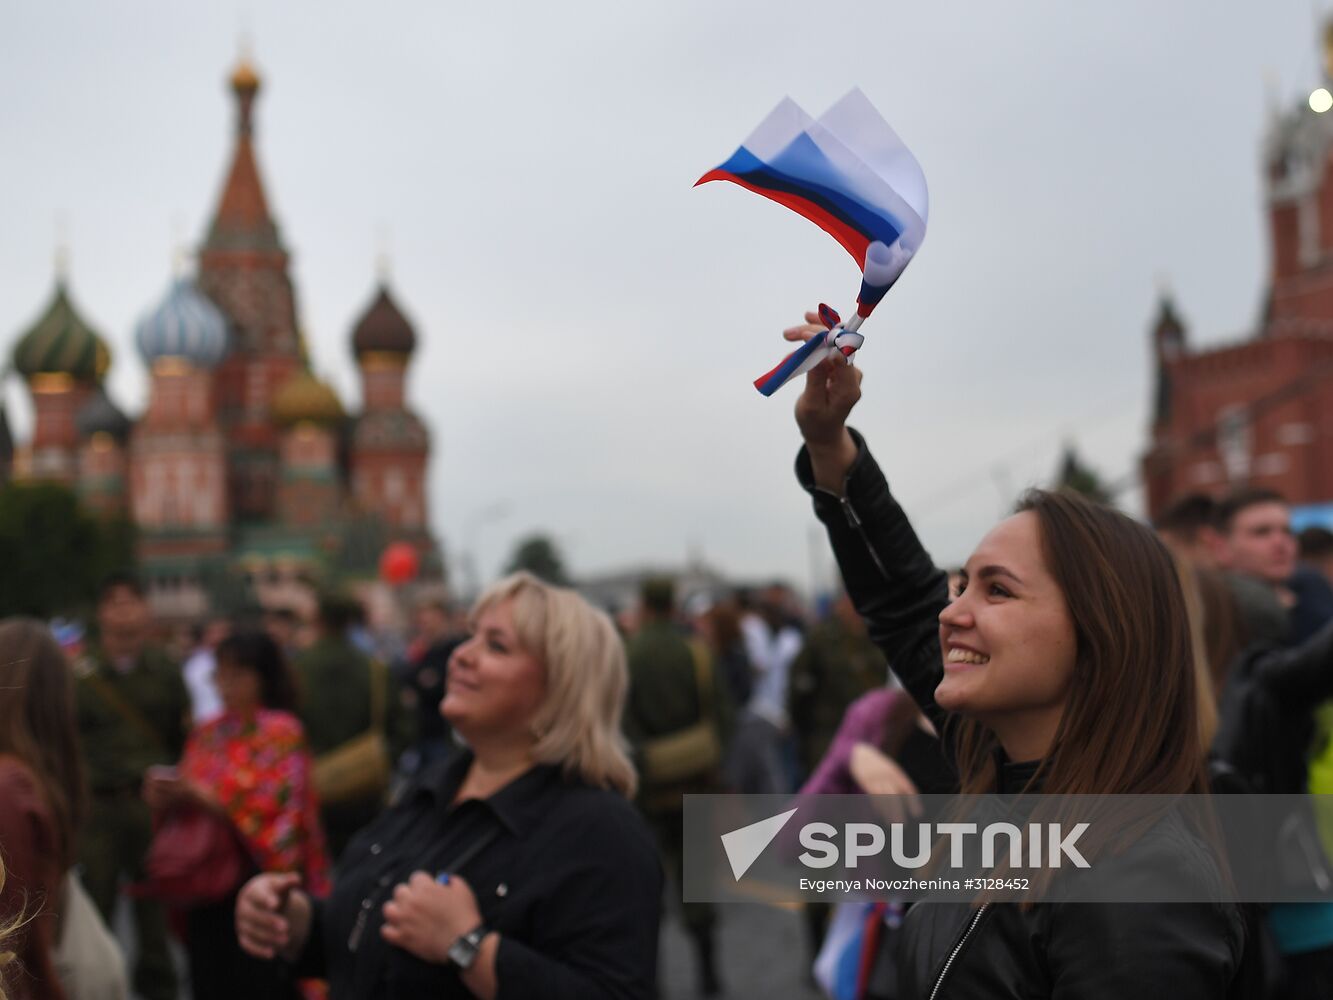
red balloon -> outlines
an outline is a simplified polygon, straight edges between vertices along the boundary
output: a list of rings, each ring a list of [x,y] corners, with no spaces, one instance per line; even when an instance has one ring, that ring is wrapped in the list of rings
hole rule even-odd
[[[384,549],[379,564],[380,577],[386,582],[393,585],[405,584],[415,578],[419,569],[419,559],[415,548],[405,542],[398,542],[390,545]]]

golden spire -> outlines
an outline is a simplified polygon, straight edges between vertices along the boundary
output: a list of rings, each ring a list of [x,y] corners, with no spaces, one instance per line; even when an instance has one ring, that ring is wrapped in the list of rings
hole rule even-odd
[[[239,94],[247,92],[252,94],[258,90],[261,82],[258,74],[253,64],[251,53],[251,44],[248,32],[244,32],[240,38],[238,60],[230,78],[230,83],[233,90]]]

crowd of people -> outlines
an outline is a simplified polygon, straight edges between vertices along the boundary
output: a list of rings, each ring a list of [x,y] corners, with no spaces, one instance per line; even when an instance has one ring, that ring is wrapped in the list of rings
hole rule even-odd
[[[846,590],[812,616],[784,584],[680,598],[669,578],[647,580],[634,613],[614,615],[524,572],[503,579],[465,610],[434,590],[418,595],[409,643],[396,648],[369,637],[354,601],[329,595],[311,623],[281,609],[200,624],[186,656],[164,653],[137,579],[118,573],[100,587],[91,639],[24,618],[0,621],[0,914],[13,957],[0,974],[10,998],[219,997],[653,997],[660,992],[659,927],[682,893],[684,795],[697,792],[918,795],[933,792],[1194,795],[1333,791],[1333,619],[1333,534],[1315,528],[1295,537],[1284,497],[1262,490],[1182,498],[1152,528],[1077,494],[1031,490],[951,575],[928,557],[863,437],[846,423],[860,395],[860,370],[835,359],[812,370],[797,404],[797,479],[826,529]],[[806,905],[809,963],[825,992],[843,998],[1009,997],[1112,998],[1163,986],[1180,997],[1291,1000],[1333,996],[1333,903],[1019,904],[995,900],[911,905],[889,898],[855,910],[857,954],[836,954],[847,912]],[[717,937],[725,906],[679,903],[700,995],[747,995],[746,984],[730,981]],[[1226,878],[1200,831],[1169,815],[1143,829],[1135,849],[1174,844],[1178,885],[1201,890]],[[1327,880],[1326,849],[1316,843],[1273,843]],[[133,919],[129,950],[108,929]],[[788,339],[823,330],[812,315]]]

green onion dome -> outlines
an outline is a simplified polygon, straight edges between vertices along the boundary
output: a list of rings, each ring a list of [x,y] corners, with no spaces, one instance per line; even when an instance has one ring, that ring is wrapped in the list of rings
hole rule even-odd
[[[52,302],[38,321],[20,337],[12,356],[12,365],[25,379],[44,374],[65,374],[78,381],[100,382],[110,365],[110,352],[105,342],[79,314],[73,304],[63,281],[58,281]]]

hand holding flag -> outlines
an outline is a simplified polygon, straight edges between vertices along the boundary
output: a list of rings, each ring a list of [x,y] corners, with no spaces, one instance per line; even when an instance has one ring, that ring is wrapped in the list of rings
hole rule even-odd
[[[834,309],[821,305],[819,314],[825,328],[754,383],[767,397],[791,379],[838,353],[849,360],[865,339],[857,330],[906,267],[924,239],[928,209],[926,182],[917,160],[859,90],[852,91],[815,121],[788,98],[782,101],[724,164],[702,176],[695,186],[713,180],[729,180],[797,212],[833,236],[856,260],[864,273],[855,315],[844,324]]]

